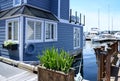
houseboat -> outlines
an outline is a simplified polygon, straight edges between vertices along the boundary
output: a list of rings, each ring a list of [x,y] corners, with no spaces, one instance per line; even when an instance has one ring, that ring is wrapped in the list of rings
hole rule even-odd
[[[72,12],[69,7],[70,6],[69,2],[71,1],[69,0],[0,0],[0,56],[1,56],[25,62],[38,61],[37,55],[42,55],[43,50],[53,47],[58,48],[58,50],[63,49],[68,52],[72,55],[76,57],[77,56],[82,56],[83,42],[83,27],[85,23],[82,24],[81,21],[81,14],[79,18],[76,13],[75,17],[73,18]],[[4,46],[4,42],[8,41],[6,42],[11,41],[15,43],[11,46]],[[83,17],[84,19],[86,18],[84,17]]]

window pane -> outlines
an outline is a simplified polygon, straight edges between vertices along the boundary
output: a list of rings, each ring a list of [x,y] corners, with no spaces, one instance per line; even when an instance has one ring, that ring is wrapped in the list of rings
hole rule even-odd
[[[11,40],[12,38],[12,22],[9,22],[8,25],[8,40]]]
[[[51,32],[50,28],[51,28],[50,24],[46,24],[46,39],[50,39],[51,37],[50,38],[51,35],[50,30]]]
[[[27,24],[27,39],[30,40],[34,40],[34,22],[32,21],[28,21]]]
[[[80,46],[80,29],[78,28],[74,28],[74,47],[76,47]]]
[[[51,39],[54,39],[54,24],[51,24]]]
[[[18,21],[14,21],[13,26],[13,34],[14,32],[13,36],[14,34],[13,38],[14,40],[18,40]]]
[[[41,31],[42,23],[40,22],[36,22],[36,28],[35,35],[36,33],[35,38],[36,39],[41,39]]]

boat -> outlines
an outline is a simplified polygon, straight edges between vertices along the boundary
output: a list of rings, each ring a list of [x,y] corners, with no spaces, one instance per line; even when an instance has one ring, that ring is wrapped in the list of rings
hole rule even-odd
[[[118,32],[113,35],[115,36],[117,40],[120,40],[120,32]]]
[[[102,42],[113,41],[117,40],[115,36],[111,34],[105,33],[106,34],[101,34],[92,38],[91,39],[92,42]]]
[[[97,28],[91,28],[91,31],[87,33],[85,37],[87,41],[88,40],[92,40],[90,39],[98,35],[99,33],[99,29]]]

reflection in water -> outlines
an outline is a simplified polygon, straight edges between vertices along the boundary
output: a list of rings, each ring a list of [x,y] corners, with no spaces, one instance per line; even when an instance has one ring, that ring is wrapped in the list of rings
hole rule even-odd
[[[92,81],[97,81],[97,68],[96,59],[93,48],[100,45],[99,43],[92,44],[91,41],[86,41],[85,48],[84,46],[83,53],[83,60],[84,58],[83,67],[84,65],[83,69],[83,73],[85,74],[83,74],[85,79]]]

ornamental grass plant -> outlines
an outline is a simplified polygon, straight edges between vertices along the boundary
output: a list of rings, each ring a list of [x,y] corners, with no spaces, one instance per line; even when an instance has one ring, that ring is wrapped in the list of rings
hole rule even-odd
[[[65,73],[68,73],[70,69],[73,62],[73,57],[68,54],[67,52],[62,49],[61,48],[60,52],[57,51],[59,50],[53,47],[51,48],[47,48],[44,52],[43,50],[43,55],[42,56],[38,55],[38,58],[40,62],[40,64],[48,69],[51,69],[57,71],[61,71]]]

